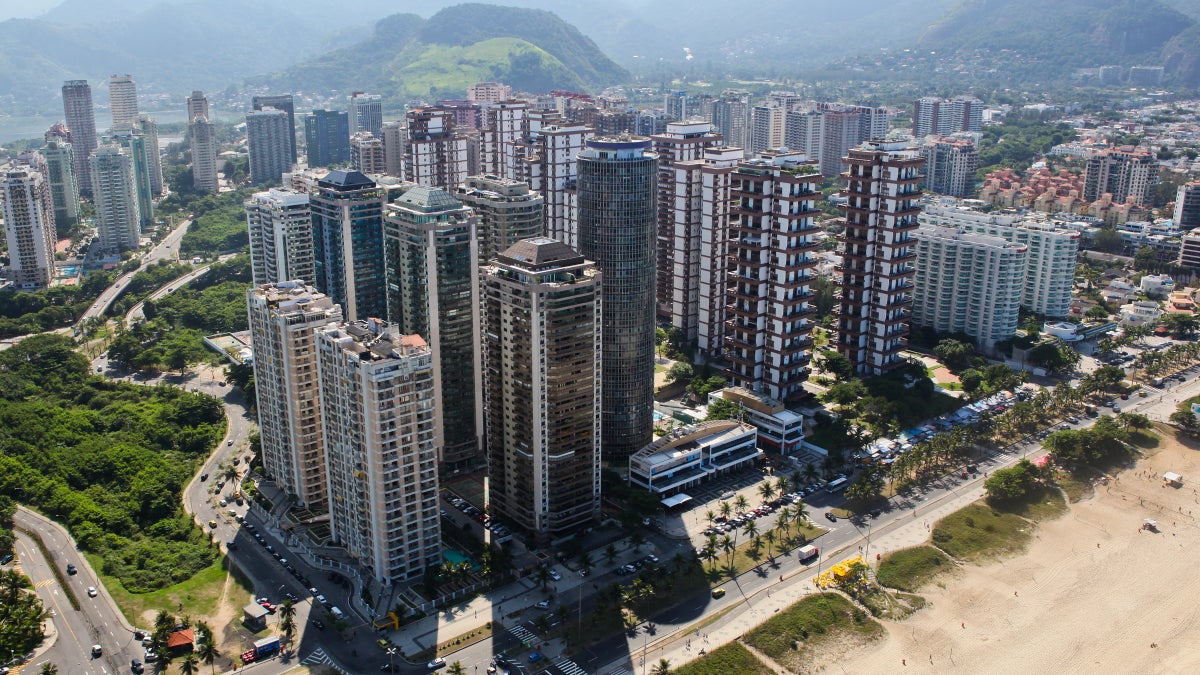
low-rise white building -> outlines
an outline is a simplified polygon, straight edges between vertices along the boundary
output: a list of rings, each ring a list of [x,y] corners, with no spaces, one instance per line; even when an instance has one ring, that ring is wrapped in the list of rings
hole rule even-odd
[[[676,494],[697,485],[707,478],[737,469],[761,456],[762,452],[757,446],[757,431],[751,425],[733,420],[717,420],[679,427],[633,454],[629,460],[629,483],[664,496]]]
[[[782,402],[750,391],[741,387],[730,387],[710,393],[709,398],[710,403],[720,397],[738,403],[743,409],[743,421],[755,427],[758,431],[758,445],[765,450],[786,455],[796,455],[801,451],[804,437],[804,416],[786,408]]]
[[[1136,301],[1121,306],[1119,310],[1121,315],[1121,322],[1125,325],[1144,325],[1156,323],[1163,313],[1159,303],[1155,301]]]
[[[1169,275],[1163,274],[1161,275],[1146,275],[1141,278],[1139,285],[1140,290],[1148,296],[1152,298],[1165,298],[1175,290],[1175,282]]]

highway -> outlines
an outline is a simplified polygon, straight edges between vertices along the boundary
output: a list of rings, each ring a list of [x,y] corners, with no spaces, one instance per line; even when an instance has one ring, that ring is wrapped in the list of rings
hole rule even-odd
[[[96,300],[83,314],[73,327],[62,329],[56,332],[70,333],[75,330],[79,330],[89,319],[101,316],[107,312],[111,305],[123,292],[136,273],[161,260],[173,258],[177,255],[179,244],[191,223],[191,219],[185,219],[161,241],[142,257],[141,265],[136,269],[121,276],[107,289]]]

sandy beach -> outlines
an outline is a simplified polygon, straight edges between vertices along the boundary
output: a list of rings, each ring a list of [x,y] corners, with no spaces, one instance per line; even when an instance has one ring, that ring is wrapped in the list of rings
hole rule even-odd
[[[888,635],[883,641],[826,666],[827,672],[866,673],[921,673],[944,672],[985,673],[1183,673],[1200,671],[1200,506],[1200,449],[1190,449],[1166,434],[1158,447],[1108,485],[1097,485],[1093,496],[1077,503],[1061,518],[1042,524],[1026,553],[987,565],[967,565],[921,590],[930,605],[903,622],[887,623]],[[1182,488],[1164,487],[1161,477],[1166,470],[1183,474]],[[1156,535],[1139,530],[1146,517],[1157,519],[1160,531]]]

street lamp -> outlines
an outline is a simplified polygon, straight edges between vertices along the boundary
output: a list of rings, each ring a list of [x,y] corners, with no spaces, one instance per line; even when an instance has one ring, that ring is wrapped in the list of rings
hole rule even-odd
[[[395,647],[387,647],[386,652],[389,657],[389,669],[394,671],[394,656],[396,653]],[[478,667],[476,666],[476,672]]]

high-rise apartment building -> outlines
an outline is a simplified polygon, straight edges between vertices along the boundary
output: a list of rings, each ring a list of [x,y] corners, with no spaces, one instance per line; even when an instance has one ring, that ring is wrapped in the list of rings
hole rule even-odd
[[[1024,288],[1028,249],[1026,245],[1012,243],[1000,237],[971,233],[948,227],[922,226],[914,234],[916,245],[912,324],[931,328],[940,333],[961,333],[976,339],[980,348],[988,352],[999,342],[1013,337],[1018,326]]]
[[[382,132],[382,141],[386,175],[397,177],[405,176],[404,165],[405,147],[407,143],[407,129],[403,121],[393,121],[383,125]]]
[[[134,127],[120,133],[102,137],[103,144],[115,144],[127,149],[132,162],[139,210],[139,225],[142,231],[149,231],[155,226],[154,215],[155,206],[151,181],[151,169],[150,158],[152,151],[147,147],[146,140]]]
[[[982,130],[983,110],[984,106],[981,100],[968,96],[958,96],[951,99],[945,99],[934,97],[924,97],[914,102],[913,125],[913,135],[918,138],[929,135],[948,135],[958,132],[978,132]]]
[[[355,92],[350,96],[348,114],[349,132],[351,136],[360,132],[368,133],[381,139],[383,122],[382,111],[382,96],[360,92]]]
[[[386,586],[399,581],[419,579],[427,567],[441,564],[437,458],[434,421],[436,409],[431,348],[418,336],[401,334],[392,326],[375,320],[328,326],[317,333],[317,345],[324,440],[328,471],[331,536],[377,581]]]
[[[435,395],[439,403],[436,422],[442,466],[447,470],[465,469],[479,464],[483,429],[479,350],[476,341],[479,331],[479,280],[478,217],[443,189],[420,186],[410,189],[387,206],[384,230],[390,317],[402,332],[419,334],[432,346]]]
[[[922,159],[904,143],[870,141],[850,151],[846,160],[850,169],[843,175],[844,217],[834,222],[844,228],[841,264],[834,269],[841,277],[841,299],[838,320],[837,350],[848,358],[856,373],[875,375],[886,373],[904,364],[899,354],[905,347],[908,333],[914,274],[915,242],[912,235],[918,225]]]
[[[524,101],[511,101],[505,100],[490,105],[483,112],[483,122],[480,141],[480,169],[483,173],[503,177],[513,177],[519,156],[520,142],[526,135],[527,125],[528,104]]]
[[[200,117],[207,119],[211,118],[208,99],[202,91],[198,90],[194,90],[185,102],[187,116],[187,120],[190,122]]]
[[[137,127],[139,114],[136,93],[136,86],[131,74],[119,75],[114,74],[110,77],[109,84],[110,105],[112,116],[112,131],[117,132],[126,132],[132,128]]]
[[[784,107],[762,105],[752,107],[750,139],[750,151],[754,153],[781,148],[784,144],[784,123],[787,111]]]
[[[1200,227],[1200,181],[1193,181],[1179,186],[1176,196],[1173,218],[1175,226],[1182,231],[1189,231]]]
[[[465,182],[456,187],[453,193],[454,198],[471,208],[479,218],[478,236],[479,244],[479,261],[486,263],[521,240],[541,237],[544,232],[544,197],[530,189],[526,183],[490,175],[469,176]]]
[[[188,127],[192,159],[193,183],[194,189],[199,192],[216,194],[219,190],[218,163],[217,165],[218,143],[214,126],[203,114],[192,119]]]
[[[263,465],[266,475],[297,500],[300,506],[319,513],[328,511],[328,492],[319,382],[317,368],[317,332],[324,327],[342,322],[341,308],[324,295],[300,281],[290,280],[254,286],[247,295],[250,338],[254,354],[253,362]]]
[[[164,193],[164,184],[162,172],[161,151],[158,138],[158,128],[154,119],[147,115],[139,115],[134,127],[139,130],[144,139],[148,175],[152,194],[161,197]]]
[[[76,224],[79,218],[79,187],[75,171],[73,147],[70,142],[50,137],[40,151],[46,163],[46,178],[50,187],[56,227],[61,228],[65,231]]]
[[[249,235],[253,286],[298,280],[306,284],[315,284],[316,276],[310,198],[308,194],[285,189],[273,188],[268,191],[256,193],[244,203]]]
[[[979,160],[978,148],[970,138],[942,136],[926,140],[921,146],[921,154],[925,161],[925,172],[924,188],[931,192],[943,195],[958,197],[968,197],[975,191],[975,173],[978,168]]]
[[[493,104],[510,99],[512,94],[511,87],[502,83],[496,82],[481,82],[467,88],[467,98],[469,102],[480,104]]]
[[[1158,180],[1156,156],[1148,149],[1131,146],[1123,146],[1095,152],[1088,160],[1085,172],[1083,199],[1089,201],[1100,199],[1110,193],[1114,202],[1149,205],[1154,187]]]
[[[749,95],[744,92],[737,92],[727,91],[722,94],[720,98],[712,103],[712,121],[716,131],[722,135],[728,145],[744,148],[748,147],[751,110],[748,101]]]
[[[330,111],[322,109],[317,109],[304,117],[307,161],[309,167],[326,167],[350,161],[349,132],[348,113],[343,111]]]
[[[740,163],[732,175],[733,217],[729,249],[734,260],[725,351],[734,385],[783,402],[801,392],[810,372],[814,305],[811,287],[817,244],[813,236],[820,230],[815,224],[821,177],[814,162],[799,153],[779,151],[761,153]]]
[[[484,320],[481,334],[489,485],[488,500],[494,515],[502,515],[542,543],[580,531],[600,516],[602,329],[601,275],[593,264],[558,240],[541,237],[518,242],[498,255],[484,271]]]
[[[655,271],[657,158],[650,150],[650,139],[624,136],[592,138],[578,157],[578,236],[580,253],[594,261],[604,275],[603,294],[604,317],[603,352],[602,420],[604,455],[611,461],[623,461],[651,440],[652,428],[654,339],[655,333]]]
[[[653,152],[659,156],[658,168],[656,294],[658,316],[669,318],[673,327],[683,330],[689,342],[696,339],[698,327],[700,241],[702,236],[702,198],[703,188],[701,174],[705,149],[723,144],[721,137],[713,131],[709,122],[669,122],[666,133],[651,137]]]
[[[290,127],[291,121],[286,111],[269,108],[248,113],[245,118],[251,183],[280,182],[283,174],[292,170],[293,164],[291,146],[294,142],[294,130]]]
[[[89,157],[98,145],[92,97],[90,86],[86,80],[71,80],[64,83],[62,90],[65,120],[71,136],[76,175],[80,192],[86,196],[91,196],[93,183],[90,174]]]
[[[732,179],[735,168],[744,155],[742,147],[725,147],[706,148],[699,167],[700,203],[699,240],[691,239],[689,245],[699,244],[695,264],[689,252],[689,266],[697,269],[696,342],[698,355],[707,358],[717,358],[722,356],[725,346],[731,277],[730,244],[733,208]],[[691,313],[691,307],[685,304],[677,309],[673,307],[672,314]],[[679,168],[690,173],[696,169],[686,164]],[[679,323],[691,323],[689,318]]]
[[[925,225],[957,228],[965,232],[1000,237],[1012,243],[1025,246],[1028,250],[1023,278],[1023,294],[1020,304],[1028,311],[1051,318],[1067,317],[1069,313],[1080,235],[1077,231],[1058,225],[1042,216],[1026,215],[1010,212],[982,213],[952,202],[927,205],[920,215],[920,224]]]
[[[406,114],[408,132],[404,159],[405,179],[420,185],[448,190],[462,182],[469,174],[468,140],[464,135],[456,133],[452,110],[439,108],[414,108]]]
[[[581,125],[559,126],[555,124],[536,126],[536,120],[531,116],[531,125],[525,154],[518,162],[518,179],[529,184],[532,189],[545,198],[545,229],[548,236],[579,250],[577,202],[576,190],[572,189],[578,174],[578,164],[576,159],[594,133],[591,127]]]
[[[251,104],[253,112],[272,108],[283,111],[287,114],[288,122],[288,131],[287,136],[290,155],[290,164],[296,164],[298,157],[296,146],[296,132],[294,98],[291,94],[283,95],[254,95]]]
[[[694,107],[694,102],[690,96],[685,92],[679,91],[665,93],[663,107],[667,121],[671,122],[688,120],[695,114]]]
[[[344,315],[351,321],[388,317],[388,306],[383,247],[383,212],[389,196],[389,188],[378,185],[360,172],[335,170],[318,180],[316,189],[310,193],[312,221],[316,287],[342,306]]]
[[[786,112],[784,124],[784,144],[789,150],[802,153],[811,160],[820,161],[822,145],[822,135],[824,112],[816,109],[793,109]]]
[[[5,173],[0,193],[9,262],[9,278],[14,288],[26,290],[48,287],[52,282],[55,274],[54,250],[57,239],[55,230],[54,207],[49,183],[42,173],[28,168],[15,167]]]
[[[116,145],[107,144],[96,149],[89,159],[89,174],[91,178],[99,245],[101,250],[112,253],[135,249],[139,246],[140,216],[134,160],[126,149]]]
[[[818,160],[821,174],[826,177],[837,177],[845,168],[845,160],[850,150],[867,140],[862,134],[862,115],[858,110],[832,109],[822,111],[821,152]]]
[[[350,157],[351,169],[366,174],[372,175],[387,174],[384,147],[382,139],[365,131],[354,133],[350,141]]]

